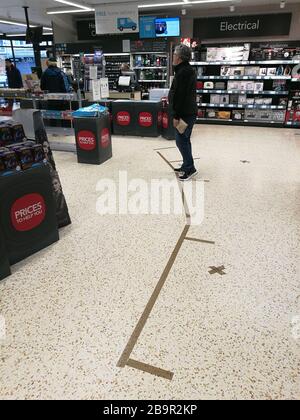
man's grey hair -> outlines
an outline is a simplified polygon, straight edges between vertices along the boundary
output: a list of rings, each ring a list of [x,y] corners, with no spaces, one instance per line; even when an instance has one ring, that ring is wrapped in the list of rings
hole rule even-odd
[[[181,44],[175,47],[175,52],[182,61],[187,62],[191,61],[191,49],[187,46],[183,44]]]

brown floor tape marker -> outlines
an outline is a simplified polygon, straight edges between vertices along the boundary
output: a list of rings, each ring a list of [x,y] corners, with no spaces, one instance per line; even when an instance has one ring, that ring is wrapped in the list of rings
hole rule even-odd
[[[154,151],[164,150],[175,149],[177,148],[174,146],[173,147],[169,147],[161,148],[154,149]]]
[[[126,364],[126,366],[128,366],[144,372],[149,373],[155,376],[161,377],[168,380],[172,380],[174,373],[169,371],[164,370],[147,364],[136,361],[132,359],[129,359]]]
[[[158,151],[157,150],[157,154],[170,166],[173,171],[175,169],[171,163]]]
[[[162,274],[134,330],[117,364],[117,367],[123,368],[127,366],[140,370],[144,372],[170,380],[172,380],[174,373],[140,362],[134,360],[130,358],[133,350],[138,341],[141,334],[147,322],[157,300],[174,264],[183,244],[185,240],[189,240],[206,243],[214,244],[213,242],[194,239],[192,238],[188,238],[187,235],[191,226],[186,224],[174,249]],[[181,189],[182,193],[182,199],[187,221],[190,217],[190,213],[186,201],[183,189]],[[171,163],[157,150],[158,155],[173,169],[174,169]],[[182,186],[178,179],[179,186]]]
[[[204,240],[188,237],[186,237],[185,240],[197,242],[209,244],[215,245],[215,242],[211,241]]]
[[[119,367],[125,367],[136,344],[150,315],[160,293],[164,285],[171,270],[187,234],[189,230],[190,226],[185,226],[172,254],[171,255],[162,275],[151,297],[132,334],[126,347],[121,356],[117,365]]]

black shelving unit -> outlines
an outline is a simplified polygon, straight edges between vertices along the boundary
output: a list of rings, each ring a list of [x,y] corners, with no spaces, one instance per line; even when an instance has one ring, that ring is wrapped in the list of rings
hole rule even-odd
[[[264,60],[260,61],[221,61],[213,62],[199,61],[190,63],[196,68],[198,84],[197,88],[198,116],[197,123],[236,125],[253,125],[271,127],[285,127],[300,128],[300,121],[294,121],[295,112],[300,112],[300,97],[297,89],[293,89],[293,85],[300,83],[300,79],[292,77],[292,70],[293,66],[300,64],[300,60]],[[291,115],[288,121],[289,111]]]
[[[157,88],[166,88],[168,85],[168,81],[170,72],[169,67],[169,56],[167,53],[157,52],[143,52],[139,53],[133,53],[133,68],[137,75],[138,83],[140,84],[142,92],[142,97],[144,98],[148,97],[150,89]]]
[[[105,74],[109,81],[109,89],[112,90],[116,89],[116,83],[120,74],[120,69],[122,65],[123,64],[127,64],[130,66],[131,59],[129,53],[116,54],[112,53],[113,54],[104,54],[106,63],[106,70]]]

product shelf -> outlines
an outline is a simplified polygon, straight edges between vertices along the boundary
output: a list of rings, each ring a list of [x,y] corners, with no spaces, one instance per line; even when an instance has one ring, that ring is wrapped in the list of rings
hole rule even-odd
[[[274,121],[248,120],[238,120],[228,119],[208,118],[197,118],[197,123],[211,124],[220,123],[218,124],[229,125],[246,125],[270,127],[271,126],[279,127],[283,128],[284,127],[284,123],[282,122]]]
[[[197,62],[191,62],[191,65],[196,66],[207,66],[236,65],[295,65],[300,64],[300,60],[266,60],[264,61],[220,61],[212,62],[214,61],[204,62],[203,61]]]
[[[211,90],[203,89],[199,89],[201,90],[197,90],[197,93],[209,94],[213,93],[222,94],[240,94],[259,95],[268,95],[281,96],[285,96],[289,95],[289,91],[254,91],[248,90],[244,91],[238,90],[217,90],[213,89]]]
[[[290,80],[294,81],[291,76],[286,76],[282,75],[284,76],[205,76],[197,77],[198,81],[205,80]],[[300,79],[295,79],[299,80],[300,82]]]
[[[286,106],[266,105],[256,105],[228,104],[218,104],[202,103],[198,103],[198,107],[202,107],[221,108],[230,108],[249,109],[257,109],[276,110],[286,110]]]

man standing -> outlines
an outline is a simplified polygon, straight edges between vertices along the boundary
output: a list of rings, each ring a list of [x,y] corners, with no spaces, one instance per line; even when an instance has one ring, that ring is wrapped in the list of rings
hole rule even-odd
[[[5,61],[7,78],[8,83],[8,87],[12,89],[16,89],[23,88],[23,83],[20,71],[16,68],[10,59],[6,59]]]
[[[70,92],[71,88],[67,77],[61,69],[57,67],[57,63],[55,58],[49,58],[47,65],[48,65],[48,69],[43,73],[41,80],[41,90],[46,91],[50,93],[65,93]]]
[[[194,161],[192,153],[191,136],[197,115],[196,83],[197,79],[196,74],[193,68],[189,63],[191,59],[191,52],[190,48],[184,45],[180,45],[175,48],[173,59],[173,64],[175,68],[175,75],[169,95],[169,101],[173,117],[173,122],[175,130],[176,144],[183,158],[183,165],[174,171],[179,174],[180,181],[187,181],[193,177],[198,173],[194,165]]]

